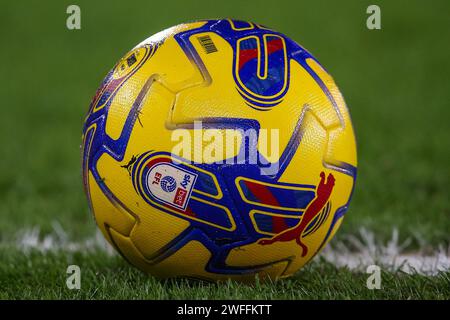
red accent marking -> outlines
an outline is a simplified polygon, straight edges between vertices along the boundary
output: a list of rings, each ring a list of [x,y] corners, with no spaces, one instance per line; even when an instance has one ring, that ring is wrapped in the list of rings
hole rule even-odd
[[[196,215],[188,205],[185,210],[183,210],[179,208],[171,206],[165,203],[164,202],[163,206],[170,209],[171,210],[175,210],[177,213],[191,217],[196,217]]]
[[[273,39],[275,40],[268,41],[267,44],[267,48],[268,54],[271,54],[275,52],[283,49],[283,43],[281,39]]]
[[[302,249],[302,258],[307,254],[308,250],[307,246],[301,241],[302,234],[308,225],[310,221],[314,219],[318,215],[329,199],[335,184],[335,177],[330,173],[325,184],[325,173],[322,171],[320,175],[321,179],[316,191],[316,196],[306,209],[300,222],[295,226],[280,233],[269,239],[261,239],[258,243],[262,245],[267,245],[278,241],[283,242],[290,241],[295,239],[297,243]]]
[[[244,50],[240,50],[239,53],[239,71],[243,66],[243,65],[247,63],[248,61],[253,59],[257,57],[257,49],[246,49]]]
[[[258,53],[257,49],[246,49],[244,50],[240,50],[239,53],[239,70],[250,60],[258,57]],[[275,52],[283,49],[283,43],[280,39],[276,39],[267,42],[267,51],[268,55],[269,55]]]
[[[254,196],[258,199],[260,203],[273,206],[280,207],[280,205],[278,201],[273,195],[267,187],[261,184],[248,181],[244,181],[245,185]],[[272,231],[275,233],[279,233],[288,228],[283,217],[272,216]]]
[[[184,214],[186,214],[188,216],[192,217],[196,217],[195,211],[194,213],[191,208],[188,206],[185,211]]]
[[[159,158],[153,159],[149,161],[146,165],[147,168],[151,168],[154,165],[158,163],[164,162],[167,163],[172,163],[171,159],[167,157],[161,157]]]
[[[94,108],[95,107],[97,107],[98,103],[103,96],[107,94],[111,95],[121,83],[123,79],[123,77],[115,79],[111,79],[103,85],[103,87],[97,91],[93,99],[92,99]],[[107,97],[110,98],[110,97],[111,96]]]

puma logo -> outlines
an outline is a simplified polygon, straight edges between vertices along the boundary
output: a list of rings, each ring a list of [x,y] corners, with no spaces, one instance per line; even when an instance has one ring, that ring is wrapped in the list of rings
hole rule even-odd
[[[285,230],[269,239],[261,239],[257,242],[262,245],[268,245],[278,241],[283,242],[294,240],[302,249],[302,258],[308,253],[308,248],[302,241],[302,235],[305,230],[311,221],[317,216],[328,201],[332,192],[335,182],[334,176],[330,173],[325,181],[325,172],[320,172],[320,182],[316,189],[316,196],[308,206],[305,211],[299,223],[293,227]]]

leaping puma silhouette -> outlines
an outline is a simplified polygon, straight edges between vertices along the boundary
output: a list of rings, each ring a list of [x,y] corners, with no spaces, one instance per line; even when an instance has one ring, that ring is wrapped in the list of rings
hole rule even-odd
[[[331,193],[335,184],[335,177],[330,173],[325,184],[325,173],[321,171],[320,176],[321,180],[316,189],[316,196],[306,209],[300,222],[295,226],[285,230],[269,239],[262,239],[258,241],[259,244],[266,245],[279,241],[284,242],[290,241],[295,239],[297,244],[302,248],[302,257],[306,256],[308,249],[306,245],[302,241],[302,234],[305,230],[313,218],[317,216],[317,215],[329,200]]]

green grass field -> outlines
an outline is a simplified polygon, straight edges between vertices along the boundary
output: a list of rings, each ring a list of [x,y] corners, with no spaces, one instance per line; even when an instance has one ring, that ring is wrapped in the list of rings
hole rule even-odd
[[[295,277],[274,283],[257,283],[252,286],[229,281],[230,282],[216,284],[184,280],[169,280],[161,281],[137,271],[118,256],[111,257],[101,252],[96,252],[89,254],[76,253],[72,254],[62,253],[41,254],[35,251],[27,255],[9,252],[4,256],[0,270],[0,284],[3,289],[0,293],[0,299],[168,299],[320,299],[448,299],[450,292],[450,273],[443,273],[434,277],[428,277],[417,275],[382,273],[383,284],[381,290],[367,290],[366,285],[366,274],[354,273],[346,269],[339,269],[322,260],[312,262]],[[65,287],[67,265],[75,262],[83,267],[81,290],[70,290]]]
[[[72,1],[18,3],[13,1],[3,3],[0,12],[2,79],[0,90],[0,143],[2,149],[0,163],[0,298],[191,298],[304,299],[319,298],[450,299],[450,271],[431,276],[384,271],[382,290],[368,290],[365,285],[366,273],[336,266],[318,258],[292,279],[253,287],[232,283],[216,285],[177,280],[162,282],[143,274],[128,265],[118,256],[111,256],[102,251],[79,252],[24,250],[17,242],[24,230],[39,229],[41,239],[56,232],[55,225],[60,226],[70,241],[82,241],[94,235],[96,227],[82,190],[80,159],[81,127],[90,100],[103,78],[116,61],[132,47],[150,35],[174,24],[204,18],[229,17],[260,22],[286,34],[310,50],[335,78],[349,106],[357,135],[359,163],[356,189],[350,209],[333,244],[359,235],[361,226],[374,233],[377,242],[386,243],[397,228],[400,242],[409,241],[406,253],[429,252],[450,246],[449,162],[450,158],[450,96],[448,76],[450,72],[450,43],[445,35],[450,29],[450,3],[446,1],[376,1],[382,12],[382,30],[366,29],[366,9],[371,1],[272,1],[196,1],[190,4],[174,1],[128,1],[122,4],[105,2],[77,1],[82,13],[82,30],[72,31],[66,29],[66,8]],[[66,268],[71,262],[84,268],[82,290],[74,292],[65,288]]]

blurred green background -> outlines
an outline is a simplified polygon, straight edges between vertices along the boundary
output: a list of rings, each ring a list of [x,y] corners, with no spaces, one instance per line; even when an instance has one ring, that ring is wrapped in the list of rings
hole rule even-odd
[[[103,78],[121,56],[138,43],[152,34],[176,24],[197,19],[227,17],[258,22],[286,34],[307,48],[332,74],[344,95],[353,119],[358,141],[359,169],[356,189],[352,204],[338,236],[356,234],[361,227],[374,231],[380,240],[390,239],[393,228],[398,228],[402,239],[410,237],[434,245],[450,242],[449,168],[450,156],[450,84],[450,44],[448,35],[450,28],[450,2],[446,1],[288,1],[128,1],[122,3],[110,1],[55,1],[3,2],[0,9],[1,58],[0,115],[0,241],[9,242],[21,230],[38,226],[44,234],[52,232],[55,221],[75,240],[93,235],[95,226],[82,190],[80,160],[81,127],[90,100]],[[366,7],[377,3],[381,8],[382,30],[366,29]],[[75,3],[81,7],[81,30],[67,30],[66,25],[66,7]]]

